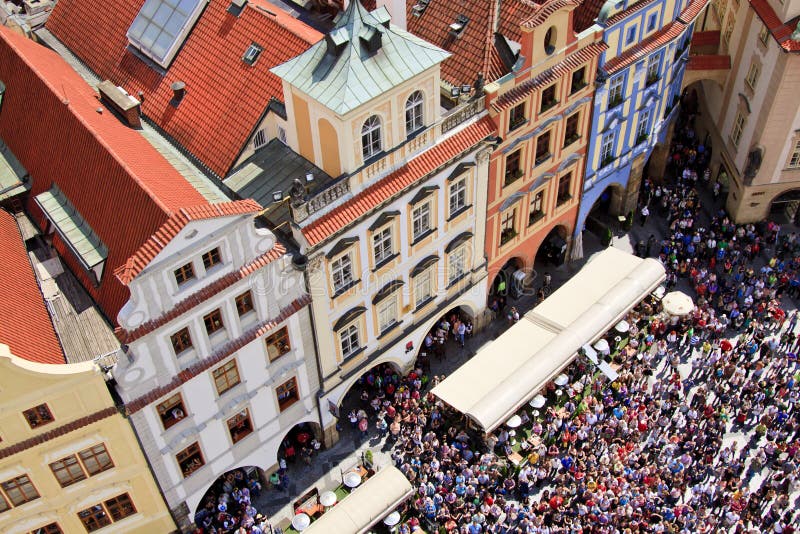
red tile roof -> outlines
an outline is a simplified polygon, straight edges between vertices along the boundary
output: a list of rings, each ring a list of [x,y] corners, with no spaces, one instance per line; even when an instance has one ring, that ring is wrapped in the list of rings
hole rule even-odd
[[[697,46],[697,47],[718,45],[720,42],[720,31],[710,31],[694,32],[692,37],[691,44],[693,46]]]
[[[521,26],[522,22],[532,17],[539,11],[542,4],[534,2],[530,0],[520,0],[514,1],[502,0],[500,3],[500,8],[499,31],[506,37],[512,40],[519,42],[521,38]]]
[[[372,212],[384,202],[415,185],[432,172],[451,161],[456,157],[475,146],[479,142],[496,133],[496,127],[488,115],[417,156],[406,164],[371,186],[302,229],[309,246],[313,247],[335,235],[365,215]]]
[[[533,78],[522,83],[498,97],[492,104],[492,108],[499,112],[519,102],[536,90],[564,75],[571,72],[588,61],[594,61],[602,52],[608,48],[606,43],[598,42],[589,45],[571,54],[564,60]]]
[[[576,5],[576,0],[550,0],[549,2],[542,4],[537,11],[522,22],[522,26],[526,28],[532,28],[537,26],[540,24],[553,14],[567,6]]]
[[[728,71],[731,67],[731,61],[730,56],[726,55],[690,55],[686,68],[688,70],[718,70],[723,69]]]
[[[497,0],[457,2],[432,0],[420,17],[412,15],[412,8],[417,2],[411,1],[407,2],[407,27],[408,31],[453,54],[441,64],[441,79],[454,85],[473,84],[479,73],[483,73],[484,77],[487,81],[493,81],[508,73],[494,45],[494,32]],[[450,35],[450,25],[454,23],[458,15],[465,15],[469,20],[460,37],[456,38]],[[520,0],[508,0],[515,3]]]
[[[574,13],[573,24],[575,33],[579,33],[592,26],[606,0],[580,0],[580,2]]]
[[[605,62],[604,69],[607,73],[611,74],[617,72],[638,61],[645,58],[660,48],[666,45],[680,35],[687,27],[679,22],[671,22],[656,33],[645,39],[638,44],[630,48],[620,55],[616,56]]]
[[[265,0],[250,1],[238,18],[226,12],[231,0],[211,0],[171,65],[164,75],[147,65],[129,50],[126,32],[142,4],[142,0],[59,0],[47,22],[46,27],[92,70],[99,76],[125,88],[131,95],[144,92],[143,113],[217,175],[224,177],[229,171],[266,110],[271,99],[283,100],[281,81],[268,70],[299,54],[321,38],[320,34]],[[247,65],[241,58],[252,41],[260,44],[264,49],[254,66]],[[170,104],[173,94],[170,85],[178,80],[186,83],[186,94],[177,108]]]
[[[15,356],[34,362],[53,364],[65,364],[65,358],[47,310],[14,216],[0,209],[0,241],[3,245],[3,252],[0,257],[0,343],[7,345]]]
[[[790,52],[800,52],[800,42],[791,39],[791,35],[796,28],[800,17],[796,17],[785,23],[781,21],[770,4],[765,0],[750,0],[750,4],[758,16],[769,30],[773,37],[784,50]]]
[[[687,7],[682,11],[678,17],[679,21],[687,25],[692,23],[703,10],[706,6],[709,0],[691,0]]]
[[[130,415],[137,412],[178,388],[185,383],[223,361],[235,352],[254,340],[267,334],[311,302],[310,294],[297,299],[283,309],[277,317],[260,323],[245,332],[238,338],[230,341],[216,350],[212,354],[182,371],[167,384],[157,388],[125,404],[126,413]]]
[[[632,4],[627,8],[613,15],[607,19],[604,26],[608,27],[618,23],[628,18],[631,14],[635,13],[657,1],[658,0],[639,0]]]
[[[159,328],[239,281],[284,255],[286,251],[283,245],[277,243],[272,249],[239,269],[222,277],[183,300],[163,315],[153,319],[133,330],[127,331],[118,326],[114,331],[121,343],[129,343]]]
[[[206,203],[204,197],[175,170],[140,133],[125,126],[109,112],[98,113],[102,108],[95,91],[61,58],[50,50],[0,26],[0,77],[7,85],[0,122],[0,134],[33,178],[33,184],[27,205],[28,211],[40,227],[45,227],[45,217],[32,199],[56,184],[108,248],[105,273],[98,286],[57,235],[53,245],[111,321],[129,296],[128,290],[111,274],[111,270],[124,262],[176,211],[184,207]]]
[[[207,204],[183,208],[172,214],[166,222],[120,266],[115,269],[114,274],[122,284],[128,285],[167,245],[189,222],[211,218],[260,212],[262,208],[255,200],[247,199],[245,200],[214,204]]]

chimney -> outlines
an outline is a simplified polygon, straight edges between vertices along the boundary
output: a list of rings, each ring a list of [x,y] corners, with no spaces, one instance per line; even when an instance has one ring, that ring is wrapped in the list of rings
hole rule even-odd
[[[178,105],[184,97],[186,92],[185,89],[185,82],[180,81],[176,81],[171,84],[171,88],[173,92],[173,98],[169,103],[175,107],[179,106]]]
[[[109,80],[105,80],[96,86],[100,95],[100,99],[103,104],[129,126],[133,128],[141,128],[140,115],[140,102],[126,92],[123,88],[116,86]]]
[[[385,7],[390,15],[392,24],[404,30],[407,30],[406,8],[406,0],[376,0],[376,7],[378,8]],[[419,0],[418,5],[424,6],[422,9],[423,12],[431,0]]]

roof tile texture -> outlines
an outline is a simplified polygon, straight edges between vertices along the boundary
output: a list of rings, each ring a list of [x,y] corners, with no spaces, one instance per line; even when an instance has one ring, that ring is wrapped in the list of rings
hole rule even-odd
[[[164,76],[128,50],[127,30],[142,5],[143,0],[59,0],[46,24],[47,28],[100,77],[121,86],[134,96],[140,91],[144,92],[143,112],[213,172],[223,177],[228,173],[273,98],[283,100],[281,81],[269,69],[299,54],[322,37],[319,33],[264,0],[251,1],[238,18],[226,12],[231,0],[211,0]],[[264,50],[252,67],[241,60],[252,41],[258,43]],[[186,85],[186,95],[177,107],[170,104],[174,94],[169,85],[182,80]]]
[[[65,360],[61,346],[56,336],[49,314],[47,310],[14,216],[0,209],[0,243],[3,243],[3,252],[0,256],[0,321],[0,343],[8,345],[15,356],[34,362],[50,364],[64,364]]]

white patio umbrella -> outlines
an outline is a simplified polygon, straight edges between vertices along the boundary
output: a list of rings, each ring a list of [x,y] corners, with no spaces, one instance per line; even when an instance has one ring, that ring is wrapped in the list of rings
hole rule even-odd
[[[562,386],[566,385],[569,381],[569,377],[567,375],[562,373],[554,379],[554,383],[558,386]]]
[[[630,329],[630,325],[627,321],[623,320],[622,320],[616,324],[614,328],[617,332],[621,333],[625,333],[629,331]]]
[[[520,416],[518,415],[514,415],[507,421],[506,422],[506,426],[513,429],[518,427],[522,424],[522,420]]]
[[[310,524],[310,518],[307,514],[303,513],[299,513],[292,518],[291,524],[294,529],[298,531],[302,531],[306,529]]]
[[[531,407],[536,408],[541,408],[545,405],[546,401],[545,397],[541,394],[537,394],[529,403]]]
[[[610,354],[610,348],[608,342],[603,337],[595,343],[594,347],[600,354],[605,355]]]
[[[337,500],[336,494],[332,491],[324,491],[320,496],[320,504],[326,507],[330,507],[336,504]]]
[[[692,312],[695,307],[693,300],[690,296],[680,291],[673,291],[663,296],[662,303],[664,311],[670,315],[679,317],[684,316]]]

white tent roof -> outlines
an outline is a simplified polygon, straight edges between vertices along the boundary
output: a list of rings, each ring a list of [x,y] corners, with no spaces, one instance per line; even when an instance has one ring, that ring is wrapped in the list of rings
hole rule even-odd
[[[609,248],[594,257],[578,274],[506,332],[453,373],[433,390],[434,395],[469,417],[488,433],[514,413],[550,380],[561,372],[574,358],[582,345],[593,342],[620,320],[628,311],[651,292],[665,277],[664,267],[656,260],[638,258],[614,248]]]
[[[393,511],[400,504],[414,492],[413,487],[400,470],[392,466],[387,466],[377,472],[349,495],[325,513],[304,530],[304,534],[326,534],[339,532],[346,533],[363,533]]]

